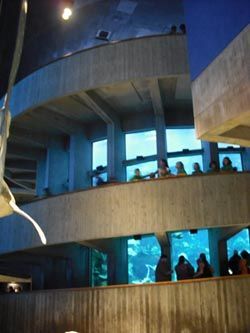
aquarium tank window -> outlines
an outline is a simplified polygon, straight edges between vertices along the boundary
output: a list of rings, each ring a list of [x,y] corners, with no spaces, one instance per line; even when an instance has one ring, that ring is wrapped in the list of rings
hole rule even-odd
[[[91,283],[92,287],[99,286],[105,286],[108,284],[107,267],[107,254],[95,249],[91,249]]]
[[[221,168],[223,164],[223,162],[222,164],[224,158],[227,157],[229,157],[230,158],[232,162],[232,166],[236,168],[238,172],[239,171],[242,171],[242,161],[241,154],[239,153],[219,153],[219,161]]]
[[[166,129],[167,150],[169,152],[176,152],[181,151],[184,149],[193,150],[197,150],[201,149],[201,141],[197,139],[195,133],[195,129],[193,128],[189,128],[183,129],[185,128],[181,128],[177,129]]]
[[[218,143],[218,148],[232,148],[230,147],[235,148],[240,148],[240,146],[238,145],[233,144],[229,143]]]
[[[134,284],[138,284],[155,282],[155,270],[161,254],[160,246],[155,236],[153,235],[149,235],[145,236],[142,236],[141,239],[136,239],[132,238],[128,240],[128,277],[129,283]]]
[[[245,228],[227,240],[227,250],[228,260],[233,254],[234,250],[237,250],[239,253],[244,250],[250,252],[250,248],[249,229],[247,228]]]
[[[94,170],[99,166],[103,166],[103,167],[107,166],[107,139],[103,140],[101,140],[99,141],[93,142],[92,147],[92,170]]]
[[[172,276],[172,280],[177,280],[176,275],[174,268],[177,265],[179,256],[183,255],[190,261],[196,272],[197,266],[196,261],[201,253],[205,253],[208,261],[210,262],[208,232],[205,228],[204,230],[199,230],[195,233],[191,233],[190,231],[186,231],[174,232],[170,234],[171,246],[171,265],[173,272]]]
[[[157,131],[153,130],[152,131],[148,131],[133,133],[129,133],[125,135],[126,147],[126,160],[134,159],[138,156],[146,156],[155,155],[156,153],[156,132]]]

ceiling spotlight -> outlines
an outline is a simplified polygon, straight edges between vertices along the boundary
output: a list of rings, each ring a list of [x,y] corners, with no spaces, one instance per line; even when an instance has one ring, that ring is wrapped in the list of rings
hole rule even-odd
[[[73,7],[74,1],[72,0],[64,0],[62,6],[63,10],[62,11],[62,19],[66,20],[70,20],[69,19],[72,15],[73,11]]]

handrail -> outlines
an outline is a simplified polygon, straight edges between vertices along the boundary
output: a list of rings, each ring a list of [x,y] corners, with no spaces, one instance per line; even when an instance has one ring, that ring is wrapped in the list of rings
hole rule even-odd
[[[173,34],[167,33],[161,33],[163,34],[159,34],[144,36],[128,38],[120,40],[108,41],[107,42],[103,41],[103,44],[96,45],[80,49],[80,50],[70,52],[59,57],[40,66],[28,73],[24,76],[17,80],[16,83],[24,79],[28,76],[41,69],[42,68],[46,67],[56,62],[86,51],[90,51],[101,47],[110,46],[116,45],[121,43],[128,42],[136,40],[141,40],[149,38],[156,38],[170,36],[168,37],[185,36],[184,34],[180,33]]]
[[[106,286],[90,287],[74,288],[56,289],[36,290],[32,291],[32,295],[33,294],[40,294],[54,292],[65,292],[86,291],[109,290],[116,289],[120,289],[140,287],[140,288],[145,287],[149,287],[166,286],[187,284],[194,283],[195,283],[222,281],[239,279],[243,279],[247,278],[250,279],[250,274],[246,274],[248,275],[241,275],[227,276],[207,278],[193,279],[174,281],[169,281],[149,283],[139,284],[130,284],[112,285]],[[20,294],[30,294],[31,292],[29,291],[24,291]],[[7,295],[8,296],[10,294],[2,294],[0,297],[2,297]]]
[[[37,198],[33,200],[29,203],[39,202],[38,201],[50,199],[55,198],[61,196],[69,195],[82,192],[99,190],[105,188],[117,186],[128,185],[132,185],[132,186],[139,183],[148,182],[170,181],[174,179],[183,179],[190,178],[194,177],[195,179],[199,177],[203,177],[210,176],[208,177],[219,176],[225,176],[239,174],[250,174],[250,171],[244,171],[240,172],[225,172],[209,173],[205,173],[198,175],[194,175],[190,174],[184,175],[178,176],[180,175],[172,175],[165,177],[150,179],[143,179],[136,181],[120,181],[108,183],[105,183],[99,186],[92,187],[80,189],[73,191],[66,192],[54,195],[51,195]]]

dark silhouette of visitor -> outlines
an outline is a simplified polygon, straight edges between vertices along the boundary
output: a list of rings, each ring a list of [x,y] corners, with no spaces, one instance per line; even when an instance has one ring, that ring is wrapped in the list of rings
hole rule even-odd
[[[179,260],[177,265],[175,267],[176,274],[177,276],[177,280],[182,280],[189,279],[193,278],[194,274],[194,269],[190,262],[182,255],[180,257],[179,255]]]
[[[134,171],[134,176],[129,180],[132,181],[138,181],[143,179],[145,177],[143,176],[142,176],[139,168],[136,168]]]
[[[10,287],[9,285],[8,290],[7,292],[10,293],[15,293],[15,291],[13,287],[11,285]]]
[[[231,159],[228,157],[224,157],[223,162],[222,161],[223,167],[222,165],[221,171],[226,172],[231,172],[235,171],[235,168],[233,168]]]
[[[185,24],[180,24],[179,28],[182,34],[186,34],[186,28]]]
[[[215,173],[220,171],[219,166],[218,168],[218,164],[217,162],[213,160],[213,162],[212,160],[209,164],[209,168],[207,172],[210,173]]]
[[[156,282],[165,281],[171,281],[171,275],[172,271],[168,269],[167,256],[162,254],[157,265],[155,273],[155,280]]]
[[[104,184],[105,184],[105,182],[100,175],[97,174],[95,177],[95,182],[96,186],[100,186]]]
[[[179,162],[176,162],[176,165],[177,175],[182,176],[188,175],[187,174],[185,170],[184,165],[181,161],[177,161]]]
[[[195,162],[193,165],[194,172],[193,170],[192,175],[198,175],[203,174],[203,173],[198,162]]]
[[[197,261],[197,265],[198,265],[197,271],[194,276],[196,278],[203,278],[212,277],[214,272],[214,271],[213,267],[209,264],[204,253],[201,253]]]
[[[172,25],[170,30],[170,34],[176,34],[177,32],[177,26],[176,25]]]
[[[244,249],[241,253],[241,258],[239,264],[239,274],[250,274],[250,254],[245,250]]]
[[[153,172],[152,171],[149,175],[150,180],[151,179],[155,179],[155,173]]]
[[[171,174],[170,169],[168,163],[166,159],[160,159],[158,165],[159,163],[158,172],[158,176],[159,178],[169,176]]]
[[[234,254],[233,255],[229,260],[228,264],[228,268],[232,271],[232,275],[238,275],[239,273],[239,264],[241,259],[240,255],[239,255],[237,250],[234,250]]]

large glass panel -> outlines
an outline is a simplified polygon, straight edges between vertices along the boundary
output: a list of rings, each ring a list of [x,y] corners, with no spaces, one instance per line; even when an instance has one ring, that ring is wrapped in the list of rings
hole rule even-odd
[[[103,166],[107,166],[107,140],[105,139],[106,140],[97,141],[92,144],[92,170],[93,170],[97,169],[95,168],[102,165]]]
[[[156,153],[156,132],[157,131],[153,130],[152,131],[148,131],[137,133],[126,134],[125,138],[126,140],[126,158],[127,160],[131,159],[135,159],[138,156],[146,156],[155,155]]]
[[[240,148],[240,146],[238,145],[227,143],[218,143],[218,148],[226,148],[231,147],[236,148]]]
[[[134,170],[137,168],[139,168],[141,172],[142,175],[148,175],[153,172],[156,172],[157,170],[157,161],[149,161],[151,162],[147,162],[134,165],[130,166],[129,165],[126,169],[127,181],[129,181],[134,175]]]
[[[172,269],[174,272],[172,276],[172,280],[176,280],[176,274],[174,268],[177,265],[179,256],[184,255],[189,261],[192,265],[196,272],[197,266],[197,260],[200,254],[201,253],[205,253],[208,261],[210,261],[209,249],[208,230],[198,230],[197,233],[190,233],[190,231],[186,231],[176,232],[170,234],[172,247],[171,248],[172,252],[171,253],[171,261]]]
[[[167,145],[167,151],[170,152],[174,152],[181,151],[184,149],[194,150],[197,149],[201,149],[201,141],[197,139],[196,140],[195,131],[192,127],[188,129],[167,129],[166,131]]]
[[[222,166],[222,162],[225,156],[230,158],[232,162],[232,166],[237,168],[237,171],[242,171],[242,163],[241,154],[239,153],[219,153],[219,160],[221,168]]]
[[[249,230],[246,228],[245,228],[238,233],[227,240],[227,248],[228,260],[231,256],[232,257],[234,250],[237,250],[239,253],[244,250],[250,252],[250,247]]]
[[[203,170],[203,166],[202,155],[194,155],[192,156],[183,156],[171,158],[168,159],[169,166],[172,173],[175,174],[176,174],[176,167],[175,169],[176,162],[181,161],[183,162],[187,174],[192,174],[193,170],[193,163],[198,162],[200,165],[202,172]]]
[[[91,249],[91,273],[92,277],[91,279],[92,283],[92,287],[97,286],[105,286],[108,284],[107,277],[107,254],[104,253],[95,249]]]
[[[160,246],[155,236],[142,236],[142,238],[138,240],[132,239],[128,239],[128,271],[129,283],[149,283],[155,281],[155,270],[161,254]]]

